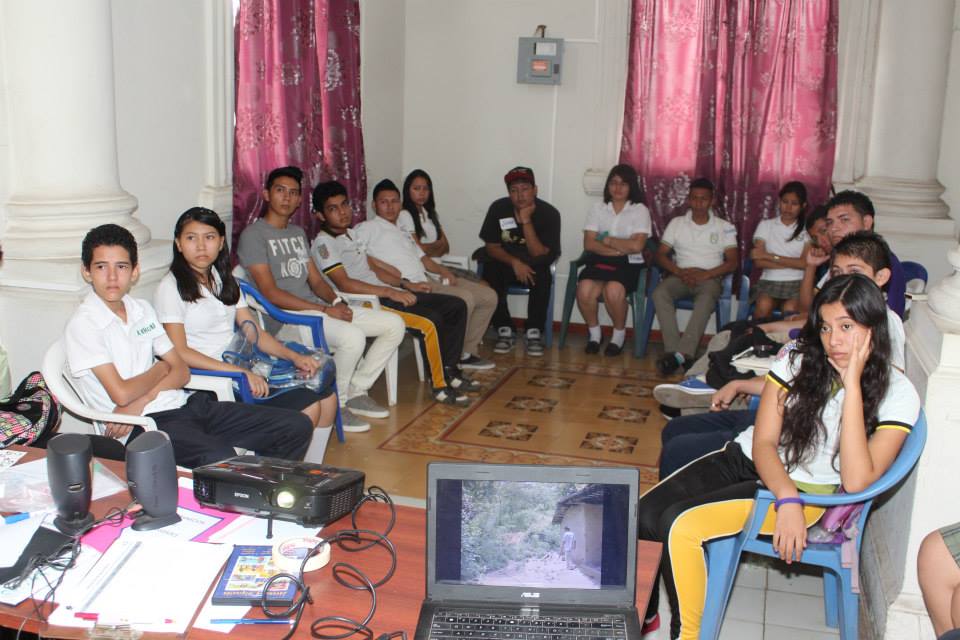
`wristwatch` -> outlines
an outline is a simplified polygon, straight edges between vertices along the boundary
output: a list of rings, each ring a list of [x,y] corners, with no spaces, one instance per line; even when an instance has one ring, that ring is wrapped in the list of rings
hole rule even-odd
[[[779,255],[775,254],[774,254],[772,258],[774,262],[779,262],[781,258]]]

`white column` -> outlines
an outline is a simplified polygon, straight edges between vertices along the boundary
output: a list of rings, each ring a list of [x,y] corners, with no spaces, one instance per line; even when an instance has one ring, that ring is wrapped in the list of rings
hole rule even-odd
[[[132,215],[138,200],[120,188],[117,163],[111,13],[109,0],[86,0],[80,3],[67,0],[33,0],[29,2],[7,1],[4,5],[5,66],[9,97],[13,187],[7,205],[8,221],[4,241],[5,253],[10,262],[67,259],[79,256],[81,238],[90,227],[111,221],[131,230],[141,245],[150,242],[150,231]]]
[[[936,179],[947,82],[947,72],[955,6],[954,0],[934,0],[918,3],[885,0],[881,3],[868,150],[866,157],[866,174],[857,178],[855,187],[869,194],[878,210],[878,229],[896,243],[913,243],[901,248],[920,260],[925,240],[916,242],[916,235],[956,238],[955,224],[947,215],[949,209],[940,197],[945,187]],[[938,275],[943,274],[944,265],[940,264],[933,271]]]
[[[205,135],[206,160],[205,185],[199,194],[198,201],[200,205],[216,211],[225,222],[229,238],[232,227],[232,174],[234,79],[233,13],[231,0],[209,0],[204,3],[204,20],[208,36],[205,57],[206,97]]]

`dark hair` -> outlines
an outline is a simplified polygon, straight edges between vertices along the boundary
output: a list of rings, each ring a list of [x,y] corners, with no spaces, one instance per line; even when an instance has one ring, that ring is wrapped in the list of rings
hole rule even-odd
[[[888,387],[891,345],[887,323],[887,309],[882,293],[873,281],[860,273],[835,277],[829,280],[815,298],[795,350],[790,353],[791,360],[800,358],[800,369],[786,394],[780,440],[784,453],[786,466],[791,470],[809,460],[817,446],[822,444],[826,435],[822,419],[822,411],[841,383],[839,375],[829,361],[820,336],[822,321],[821,310],[824,305],[839,301],[853,321],[871,330],[871,351],[861,376],[864,422],[868,438],[874,432],[878,423],[877,411]]]
[[[882,269],[891,269],[891,263],[890,256],[891,252],[889,246],[882,236],[872,231],[861,230],[848,235],[841,239],[833,249],[831,260],[831,266],[837,256],[845,256],[858,258],[871,267],[876,272]]]
[[[138,248],[135,238],[129,230],[116,224],[108,223],[96,227],[90,230],[85,236],[82,243],[81,259],[84,266],[89,270],[92,262],[94,249],[101,246],[119,246],[127,250],[131,264],[134,268],[138,263]]]
[[[804,184],[799,181],[790,181],[783,185],[777,197],[781,199],[787,194],[793,194],[797,196],[802,206],[795,224],[794,232],[789,239],[789,241],[795,240],[805,229],[805,218],[808,201],[807,196],[807,190]]]
[[[804,224],[805,229],[809,232],[817,221],[826,219],[827,209],[825,205],[818,205],[811,210],[810,214],[806,216]]]
[[[438,239],[441,231],[441,228],[436,210],[433,184],[429,175],[423,169],[415,169],[408,174],[403,183],[402,200],[403,209],[409,212],[413,220],[416,236],[422,239],[425,235],[417,206],[413,201],[409,194],[410,189],[414,180],[419,177],[425,180],[429,189],[429,195],[427,200],[424,204],[424,208],[427,212],[429,218],[436,228]]]
[[[631,165],[625,164],[618,164],[611,169],[606,179],[603,192],[603,201],[608,204],[611,200],[609,184],[614,176],[620,177],[629,187],[628,202],[636,204],[645,204],[645,195],[639,180],[637,172]]]
[[[178,292],[184,302],[195,302],[202,298],[200,285],[195,271],[187,262],[175,241],[173,247],[173,257],[170,269],[176,281]],[[229,250],[225,241],[212,265],[219,276],[221,286],[218,291],[211,288],[211,293],[224,304],[230,306],[237,304],[240,296],[239,285],[231,272]],[[175,240],[180,237],[186,225],[191,222],[198,222],[214,228],[222,238],[226,237],[225,225],[215,211],[201,207],[194,207],[181,214],[176,223],[174,233]]]
[[[872,202],[868,196],[861,192],[850,190],[845,190],[836,194],[827,202],[826,207],[827,211],[842,205],[850,205],[861,217],[866,216],[876,217],[874,206]]]
[[[712,194],[716,191],[713,183],[708,179],[704,177],[694,179],[690,184],[689,189],[690,192],[694,189],[704,189],[709,190]]]
[[[298,184],[302,184],[303,173],[301,169],[295,166],[287,166],[274,169],[269,174],[265,183],[265,188],[268,190],[272,188],[274,182],[281,177],[288,177],[294,179]]]
[[[392,180],[388,179],[384,179],[377,183],[373,190],[372,197],[375,200],[381,191],[395,191],[399,196],[400,191]]]
[[[312,193],[312,207],[314,212],[322,212],[324,205],[328,199],[336,196],[341,195],[349,199],[349,195],[345,186],[341,183],[337,181],[328,181],[317,184]]]

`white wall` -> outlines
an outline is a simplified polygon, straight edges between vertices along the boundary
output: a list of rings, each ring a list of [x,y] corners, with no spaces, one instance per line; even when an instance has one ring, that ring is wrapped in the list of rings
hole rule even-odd
[[[171,239],[175,219],[185,210],[198,204],[197,197],[205,182],[205,147],[204,126],[205,77],[204,73],[205,29],[203,3],[192,0],[126,0],[112,3],[113,16],[115,89],[120,184],[140,201],[137,215],[150,229],[154,238]]]
[[[404,87],[406,78],[405,45],[406,0],[360,0],[361,18],[361,83],[362,121],[369,192],[381,178],[389,177],[397,182],[401,178],[404,136]]]
[[[960,219],[960,120],[956,117],[960,110],[960,3],[956,9],[950,55],[947,86],[947,94],[945,103],[938,169],[938,180],[947,189],[942,197],[950,208],[950,216],[956,220]]]

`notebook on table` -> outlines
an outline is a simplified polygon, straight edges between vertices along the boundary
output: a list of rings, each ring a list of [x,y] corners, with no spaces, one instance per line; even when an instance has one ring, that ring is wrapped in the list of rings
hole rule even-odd
[[[639,470],[627,468],[612,468],[446,463],[428,464],[426,597],[422,605],[415,638],[419,640],[458,638],[496,638],[505,640],[535,638],[595,638],[640,639],[640,623],[635,605],[637,549],[636,513],[639,488]]]

